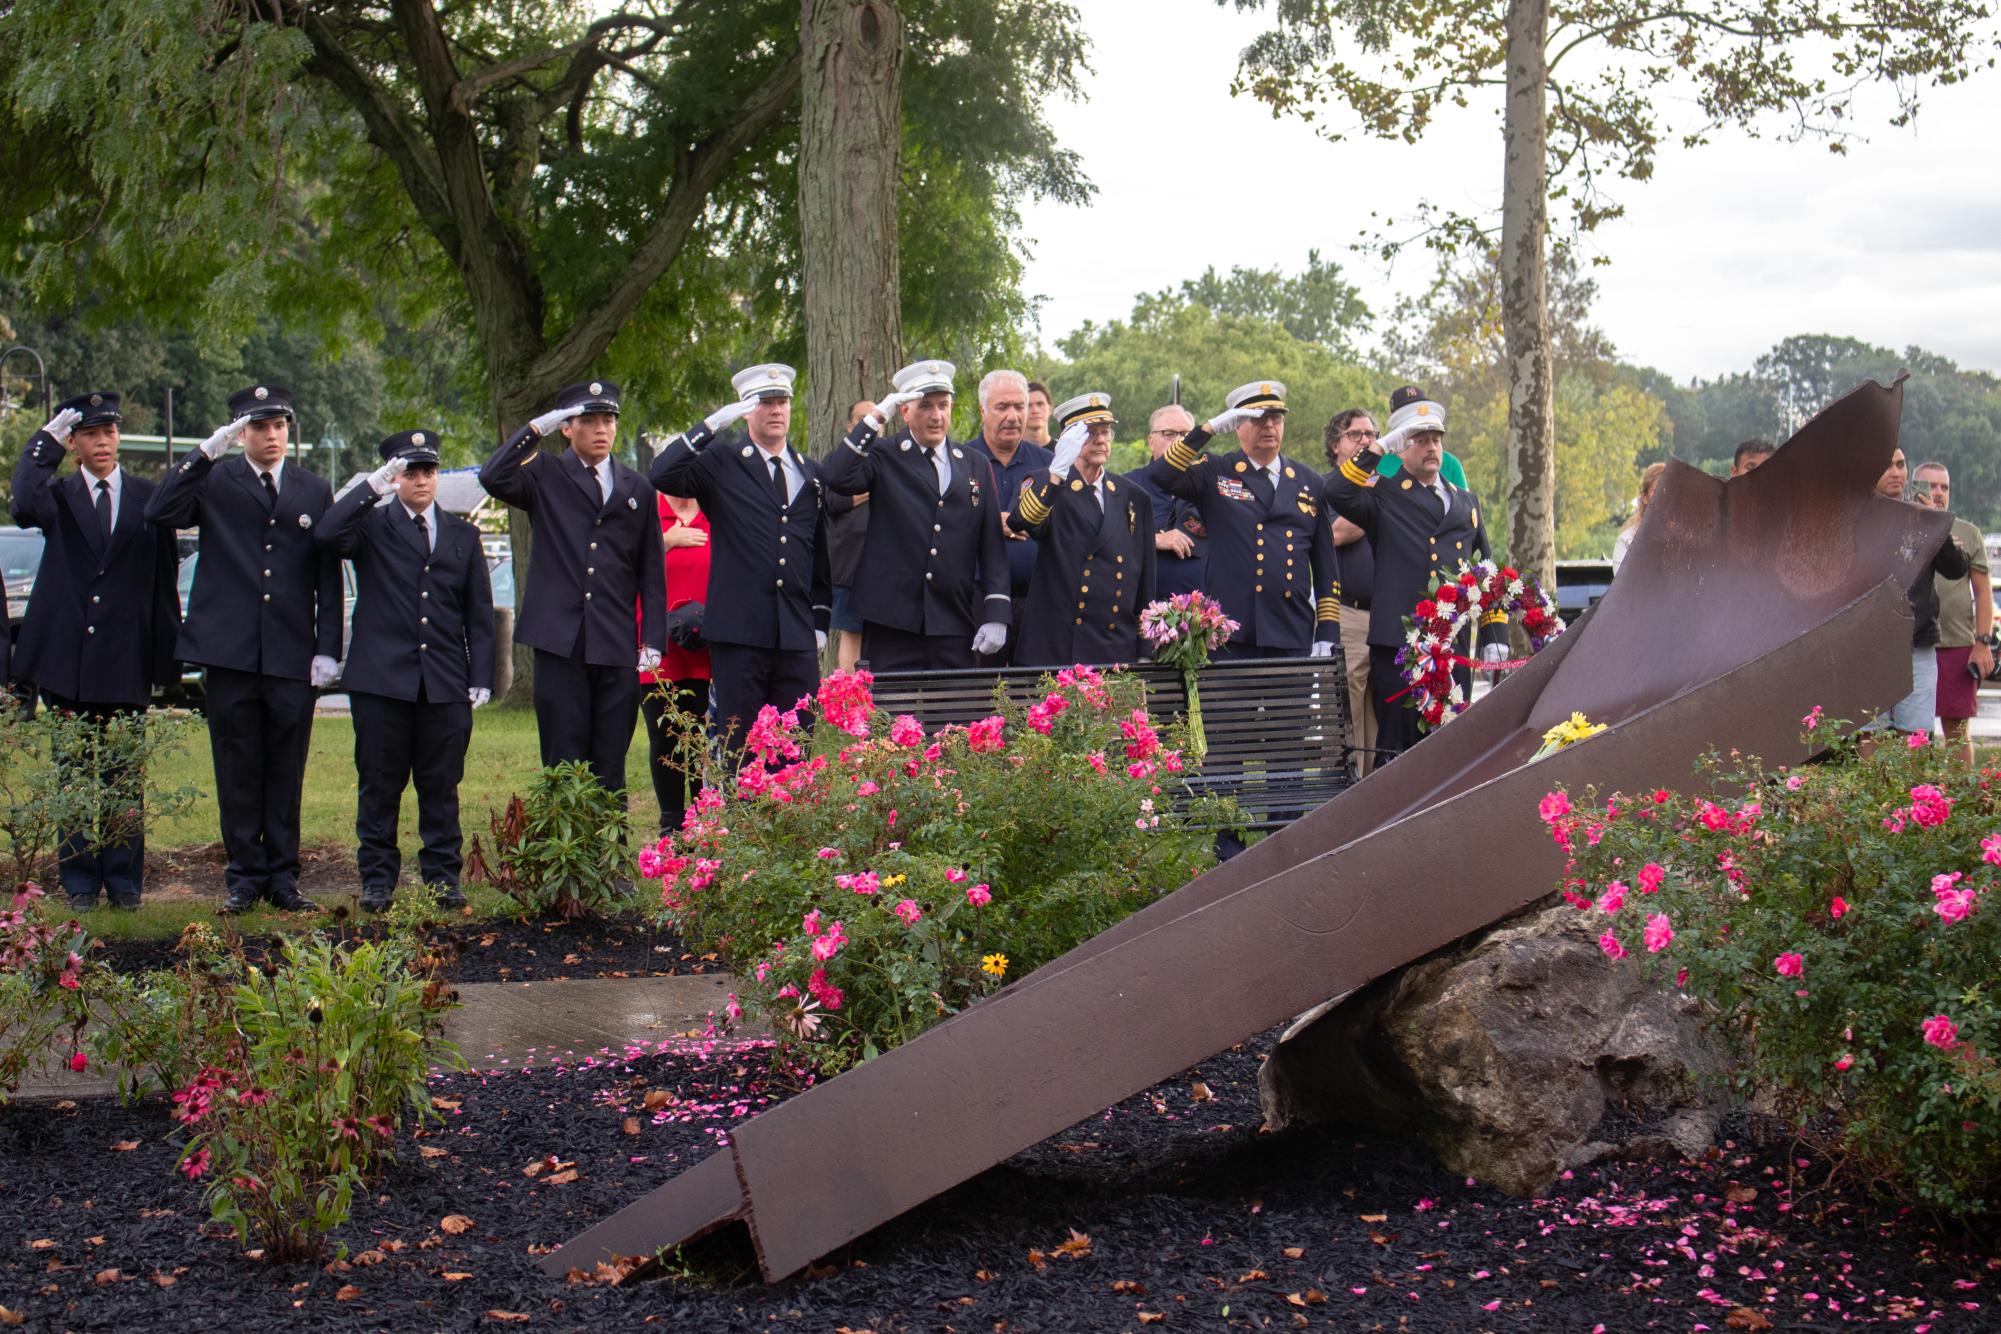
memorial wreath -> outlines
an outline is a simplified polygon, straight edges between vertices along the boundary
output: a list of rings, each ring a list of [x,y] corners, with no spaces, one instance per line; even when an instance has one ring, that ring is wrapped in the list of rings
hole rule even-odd
[[[1401,697],[1419,713],[1422,728],[1436,728],[1469,704],[1452,672],[1456,666],[1511,668],[1525,665],[1526,659],[1486,665],[1455,651],[1460,632],[1470,623],[1514,616],[1528,637],[1531,653],[1538,651],[1566,628],[1554,602],[1532,574],[1484,561],[1470,567],[1462,563],[1459,573],[1439,584],[1405,619],[1406,639],[1395,660],[1407,687]]]

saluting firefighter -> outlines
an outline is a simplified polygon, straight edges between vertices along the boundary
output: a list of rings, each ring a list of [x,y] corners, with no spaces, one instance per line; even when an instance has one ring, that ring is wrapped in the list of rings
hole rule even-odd
[[[1155,595],[1154,511],[1151,499],[1136,486],[1105,471],[1116,423],[1108,395],[1093,393],[1068,400],[1054,410],[1060,433],[1046,478],[1031,479],[1010,516],[1010,526],[1037,539],[1037,552],[1014,662],[1026,666],[1131,663],[1140,661],[1139,614]]]
[[[1319,473],[1282,455],[1286,385],[1273,380],[1241,385],[1226,397],[1226,410],[1167,447],[1147,468],[1148,478],[1163,491],[1198,505],[1209,540],[1206,591],[1241,627],[1217,655],[1219,659],[1332,655],[1338,640],[1340,578],[1329,518],[1322,505]],[[1240,447],[1217,456],[1202,452],[1211,438],[1234,430]]]
[[[119,464],[120,396],[107,390],[70,399],[28,443],[14,471],[11,510],[19,526],[39,528],[46,538],[45,554],[27,607],[15,666],[24,679],[37,685],[45,704],[99,726],[115,716],[143,714],[153,687],[178,679],[174,650],[179,617],[174,531],[144,517],[154,484],[126,473]],[[70,781],[100,785],[102,805],[135,810],[140,824],[99,829],[99,847],[80,830],[62,830],[58,877],[74,908],[88,910],[104,891],[114,908],[137,908],[144,887],[143,773],[101,768],[91,755],[57,756]],[[76,470],[57,476],[66,452],[76,458]],[[0,683],[6,677],[7,651],[0,643]],[[0,642],[9,629],[0,619]]]
[[[320,525],[320,544],[354,563],[358,588],[342,681],[351,705],[358,781],[356,831],[362,909],[381,912],[390,906],[401,867],[398,830],[402,792],[414,780],[418,804],[419,874],[442,907],[462,907],[466,901],[459,885],[463,846],[457,797],[475,709],[490,700],[494,669],[494,620],[490,577],[477,528],[436,506],[439,435],[432,429],[389,435],[377,447],[384,464],[335,503]]]
[[[606,380],[568,386],[557,394],[554,407],[514,434],[484,463],[479,477],[487,493],[528,513],[535,539],[514,640],[535,649],[533,693],[543,766],[585,760],[606,791],[623,792],[627,753],[638,714],[639,672],[657,668],[665,642],[664,560],[655,489],[640,473],[611,457],[620,409],[618,386]],[[540,440],[558,429],[569,447],[558,454],[539,451]]]
[[[741,371],[730,380],[739,397],[668,443],[650,468],[652,485],[667,494],[694,498],[708,519],[711,534],[710,579],[700,635],[708,645],[717,727],[732,758],[740,755],[744,735],[767,703],[782,713],[818,688],[820,655],[827,643],[831,600],[823,486],[818,467],[787,444],[795,369],[781,364],[761,364]],[[742,419],[748,440],[716,441],[716,433]]]
[[[892,392],[846,436],[824,465],[827,488],[843,496],[868,492],[871,517],[850,602],[863,622],[862,658],[874,672],[971,669],[977,654],[995,654],[1006,644],[1011,616],[1007,554],[998,516],[1009,500],[999,494],[989,459],[948,439],[955,367],[945,361],[921,361],[897,371]],[[889,413],[900,406],[906,427],[880,439]]]
[[[1393,393],[1388,431],[1377,441],[1339,464],[1326,482],[1330,507],[1364,530],[1374,550],[1375,572],[1369,612],[1370,692],[1376,705],[1378,765],[1417,743],[1418,716],[1404,698],[1409,688],[1394,660],[1406,637],[1405,620],[1439,581],[1488,556],[1489,546],[1477,495],[1442,478],[1445,410],[1412,385]],[[1479,636],[1484,661],[1501,662],[1507,655],[1505,612],[1493,611],[1482,615]],[[1386,451],[1400,453],[1401,471],[1370,484]],[[1470,669],[1459,670],[1462,690],[1470,691]]]
[[[317,910],[297,889],[301,796],[316,693],[336,679],[342,639],[343,590],[339,560],[319,546],[314,529],[333,501],[327,481],[286,460],[295,419],[290,391],[277,385],[257,385],[229,398],[230,421],[166,474],[147,508],[147,518],[166,528],[199,527],[200,546],[191,596],[179,640],[180,658],[207,668],[204,703],[211,740],[223,841],[228,855],[226,913],[245,912],[261,898],[284,910]],[[223,458],[240,441],[242,456]]]

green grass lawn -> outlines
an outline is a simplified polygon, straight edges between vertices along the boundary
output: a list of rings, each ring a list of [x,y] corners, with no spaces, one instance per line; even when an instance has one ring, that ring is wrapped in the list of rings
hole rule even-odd
[[[477,709],[460,792],[461,822],[467,837],[488,830],[488,812],[501,810],[512,795],[524,791],[540,766],[535,716],[526,705]],[[353,726],[347,716],[320,715],[315,718],[302,799],[301,842],[307,847],[328,843],[353,845],[356,795]],[[189,732],[186,748],[153,764],[148,782],[163,790],[188,785],[203,793],[203,798],[175,817],[161,822],[149,835],[149,845],[163,849],[215,843],[220,839],[212,766],[205,727],[198,718]],[[655,828],[658,811],[647,770],[647,749],[643,726],[636,726],[627,761],[627,781],[636,834]],[[398,839],[408,858],[417,848],[415,793],[405,790]]]

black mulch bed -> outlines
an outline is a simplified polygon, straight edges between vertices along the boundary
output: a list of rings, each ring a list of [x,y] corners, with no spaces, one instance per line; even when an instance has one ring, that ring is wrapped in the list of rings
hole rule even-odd
[[[517,981],[592,978],[626,978],[723,971],[717,958],[691,953],[677,935],[640,919],[562,921],[517,918],[449,919],[429,931],[428,938],[441,947],[444,974],[456,982]],[[118,971],[130,973],[173,966],[177,942],[170,940],[99,941],[97,956]],[[323,915],[318,924],[331,935],[377,936],[382,928],[339,910]],[[276,936],[258,935],[244,938],[246,952],[258,959],[276,946]]]
[[[1993,1328],[1994,1262],[1979,1244],[1902,1210],[1807,1190],[1818,1177],[1779,1139],[1757,1145],[1742,1123],[1707,1162],[1618,1162],[1560,1181],[1545,1200],[1515,1200],[1446,1173],[1415,1146],[1388,1139],[1259,1135],[1255,1077],[1263,1043],[1225,1054],[1075,1127],[776,1286],[679,1278],[617,1286],[543,1279],[530,1259],[726,1142],[730,1126],[785,1095],[762,1045],[680,1042],[566,1067],[440,1077],[447,1126],[406,1146],[405,1157],[339,1234],[347,1261],[277,1268],[246,1259],[233,1239],[204,1227],[198,1189],[175,1173],[175,1128],[159,1107],[17,1105],[0,1115],[0,1303],[35,1328],[468,1329],[519,1323],[554,1328],[624,1329],[652,1323],[693,1330],[1022,1331],[1335,1328],[1353,1330],[1717,1330],[1891,1322],[1927,1329]],[[472,1220],[461,1234],[441,1226],[449,1214]]]

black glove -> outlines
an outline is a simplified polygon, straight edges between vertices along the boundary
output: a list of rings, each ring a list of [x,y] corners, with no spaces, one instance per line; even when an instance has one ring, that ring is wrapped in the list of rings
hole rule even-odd
[[[706,650],[706,643],[701,633],[705,611],[704,603],[691,601],[676,607],[668,612],[666,620],[666,632],[668,640],[679,648],[690,651]]]

